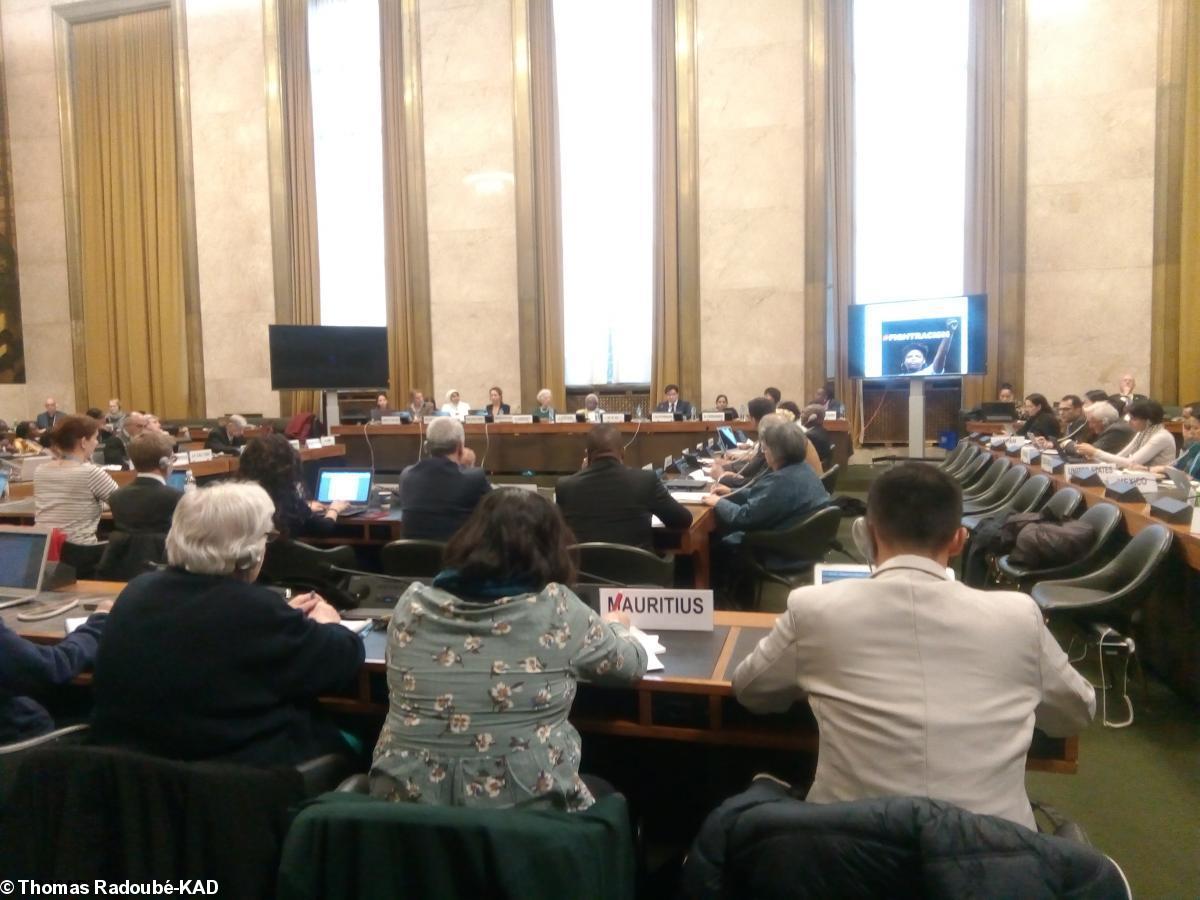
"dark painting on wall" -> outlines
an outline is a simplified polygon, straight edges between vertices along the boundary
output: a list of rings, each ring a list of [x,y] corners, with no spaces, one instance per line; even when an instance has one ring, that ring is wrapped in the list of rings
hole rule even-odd
[[[10,151],[6,85],[2,62],[0,62],[0,384],[25,383],[26,379],[17,259],[17,246],[12,183],[12,164]]]

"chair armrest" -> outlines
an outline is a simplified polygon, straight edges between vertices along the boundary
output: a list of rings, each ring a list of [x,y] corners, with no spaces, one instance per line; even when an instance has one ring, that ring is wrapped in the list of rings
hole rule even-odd
[[[84,724],[79,724],[57,729],[45,734],[17,742],[0,746],[0,756],[21,753],[38,748],[54,745],[81,744],[86,740],[90,725]]]
[[[369,791],[369,779],[367,774],[363,773],[356,773],[343,781],[336,787],[336,792],[343,793],[352,793],[367,794]]]
[[[326,754],[305,761],[295,767],[301,777],[305,796],[310,797],[333,790],[338,787],[354,768],[354,763],[348,756],[340,754]]]

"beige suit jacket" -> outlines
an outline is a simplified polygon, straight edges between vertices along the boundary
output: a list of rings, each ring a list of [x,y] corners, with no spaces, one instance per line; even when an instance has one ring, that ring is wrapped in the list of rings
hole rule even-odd
[[[1070,736],[1091,721],[1095,706],[1094,690],[1070,665],[1030,596],[1013,592],[976,590],[949,579],[936,562],[919,556],[899,556],[880,566],[869,579],[844,580],[827,586],[798,588],[772,630],[736,669],[732,683],[739,702],[755,712],[781,711],[806,694],[820,729],[818,766],[808,801],[831,802],[886,796],[923,796],[950,802],[977,813],[997,815],[1034,829],[1035,823],[1024,785],[1025,760],[1035,725],[1053,736]]]

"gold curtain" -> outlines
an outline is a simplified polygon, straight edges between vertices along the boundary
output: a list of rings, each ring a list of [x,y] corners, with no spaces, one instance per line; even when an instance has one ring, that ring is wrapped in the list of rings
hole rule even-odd
[[[196,404],[190,393],[177,155],[172,22],[169,9],[157,9],[75,24],[72,28],[72,94],[76,122],[75,141],[79,199],[81,283],[83,314],[83,367],[87,402],[101,407],[111,397],[121,397],[127,408],[149,409],[165,417],[187,417]]]
[[[405,408],[409,390],[418,389],[430,397],[433,386],[433,361],[427,240],[423,184],[423,159],[420,118],[419,66],[403,43],[406,28],[416,31],[416,3],[411,0],[385,0],[379,4],[380,14],[384,171],[385,256],[390,357],[390,388],[394,408]]]
[[[995,397],[1000,383],[1011,382],[1022,392],[1024,361],[1024,196],[1025,0],[971,0],[968,51],[968,128],[965,209],[964,291],[988,294],[988,374],[963,377],[963,408],[972,408]]]
[[[518,324],[522,402],[527,409],[536,406],[536,393],[544,386],[552,392],[555,404],[565,404],[564,369],[563,292],[557,99],[552,0],[513,0],[515,71],[514,83],[518,153],[516,187],[518,218],[518,244],[529,248],[518,255]]]
[[[1187,86],[1185,102],[1183,161],[1183,173],[1180,194],[1182,207],[1181,240],[1181,270],[1180,317],[1178,361],[1179,384],[1177,400],[1181,403],[1190,403],[1200,399],[1200,9],[1194,2],[1188,5],[1184,82]]]
[[[312,111],[308,46],[308,0],[278,0],[277,13],[278,20],[280,87],[282,104],[285,181],[286,235],[289,262],[287,291],[290,301],[277,317],[281,323],[301,325],[320,324],[320,288]],[[288,416],[301,412],[320,412],[319,391],[280,391],[281,415]]]
[[[700,315],[698,243],[697,171],[698,167],[695,47],[696,0],[661,0],[654,4],[654,64],[655,186],[652,403],[657,403],[666,384],[678,383],[682,395],[700,406]]]

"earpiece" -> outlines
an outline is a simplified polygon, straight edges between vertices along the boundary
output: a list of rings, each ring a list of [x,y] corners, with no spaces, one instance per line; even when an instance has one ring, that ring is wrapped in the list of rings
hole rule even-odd
[[[851,529],[851,535],[857,549],[871,567],[875,567],[876,549],[864,516],[854,519]]]
[[[235,571],[247,571],[256,567],[262,560],[264,553],[263,547],[256,547],[237,557],[235,564]]]
[[[158,464],[159,468],[165,470],[169,470],[172,465],[172,458],[165,456],[159,459]]]

